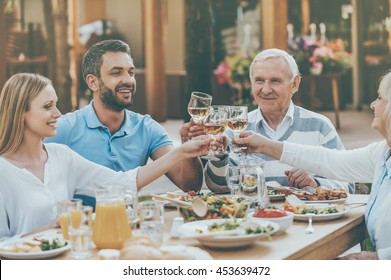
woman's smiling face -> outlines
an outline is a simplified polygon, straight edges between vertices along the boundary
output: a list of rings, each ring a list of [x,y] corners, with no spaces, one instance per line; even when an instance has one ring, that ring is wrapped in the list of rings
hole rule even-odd
[[[55,136],[56,132],[56,124],[57,120],[61,115],[56,105],[58,99],[55,91],[52,85],[47,85],[39,94],[39,95],[30,102],[28,111],[24,113],[25,129],[25,135],[27,134],[42,138]]]
[[[374,119],[372,123],[371,127],[379,131],[387,140],[391,145],[391,106],[390,102],[391,94],[391,71],[381,77],[378,88],[378,98],[372,102],[370,106],[373,111],[374,109]]]

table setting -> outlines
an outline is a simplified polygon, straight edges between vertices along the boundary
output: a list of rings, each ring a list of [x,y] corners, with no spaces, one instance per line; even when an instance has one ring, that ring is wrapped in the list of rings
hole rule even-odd
[[[281,224],[276,218],[265,219],[250,217],[254,209],[249,209],[244,220],[260,223],[265,222],[275,225],[272,231],[258,235],[245,235],[241,232],[225,233],[221,234],[217,233],[213,236],[194,236],[197,230],[205,231],[209,226],[217,221],[240,221],[244,218],[199,219],[192,221],[185,222],[178,208],[166,208],[164,203],[161,203],[163,219],[163,230],[159,230],[161,244],[152,238],[149,231],[142,233],[140,224],[132,231],[131,235],[120,248],[109,248],[120,253],[118,259],[157,259],[159,255],[161,259],[248,259],[326,259],[335,258],[335,252],[331,253],[324,248],[325,244],[341,251],[362,241],[365,237],[365,224],[363,216],[368,195],[350,195],[347,201],[350,204],[356,203],[356,207],[351,207],[350,211],[337,219],[316,220],[314,226],[315,230],[311,235],[311,239],[303,238],[309,234],[304,232],[308,224],[308,216],[302,221],[293,220],[282,232],[278,232]],[[52,240],[56,238],[68,242],[63,248],[37,252],[10,252],[10,246],[6,247],[6,243],[0,243],[0,258],[13,259],[76,259],[72,253],[72,242],[63,238],[60,227],[27,237],[31,241],[34,237]],[[89,254],[83,259],[105,259],[99,255],[101,250],[107,250],[96,246],[92,241],[88,249]],[[150,251],[157,253],[152,256],[142,253],[130,256],[131,248],[135,243],[141,252]],[[272,202],[272,206],[280,209],[284,207],[284,203],[278,202]],[[24,238],[10,241],[21,243]],[[128,220],[128,225],[131,230],[132,226]],[[152,200],[147,203],[159,203]],[[294,215],[287,212],[289,218]],[[151,212],[147,217],[152,218]]]
[[[44,251],[38,243],[37,252],[20,252],[17,245],[4,243],[0,243],[0,257],[7,258],[107,259],[252,259],[328,259],[337,257],[337,252],[341,253],[365,239],[365,222],[363,216],[368,196],[347,195],[345,191],[328,189],[324,187],[297,189],[281,185],[273,181],[266,182],[263,171],[264,161],[259,158],[243,154],[244,146],[228,151],[223,147],[209,150],[208,159],[217,160],[222,156],[232,156],[238,158],[238,165],[228,167],[225,175],[228,183],[224,193],[215,193],[209,190],[182,192],[154,193],[142,201],[136,192],[129,191],[126,185],[116,184],[102,186],[95,184],[96,209],[94,214],[91,207],[83,206],[80,200],[58,202],[58,220],[61,228],[44,231],[42,235],[55,234],[63,246]],[[205,124],[207,134],[214,138],[224,132],[227,126],[234,137],[248,126],[247,106],[235,106],[211,105],[212,97],[204,93],[194,92],[188,106],[189,113],[198,124]],[[332,252],[325,249],[325,244],[337,249]],[[358,204],[353,210],[349,205]],[[19,239],[17,244],[25,241]]]

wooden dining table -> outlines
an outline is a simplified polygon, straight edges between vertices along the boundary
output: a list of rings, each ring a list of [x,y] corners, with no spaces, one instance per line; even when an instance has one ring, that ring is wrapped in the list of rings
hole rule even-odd
[[[336,258],[344,252],[365,240],[367,236],[364,215],[368,195],[350,195],[345,203],[350,206],[350,211],[339,219],[324,221],[316,221],[312,223],[316,231],[312,234],[306,234],[305,229],[308,224],[307,222],[295,221],[283,234],[261,239],[254,244],[248,247],[232,249],[215,249],[206,247],[200,244],[197,240],[191,239],[176,239],[171,237],[170,233],[173,219],[179,215],[177,209],[165,208],[164,245],[185,245],[198,247],[208,252],[214,259],[229,260],[295,260],[331,260]],[[59,256],[54,259],[73,259],[69,251]],[[94,249],[92,255],[89,259],[98,259],[98,249]],[[276,202],[277,206],[282,203]]]

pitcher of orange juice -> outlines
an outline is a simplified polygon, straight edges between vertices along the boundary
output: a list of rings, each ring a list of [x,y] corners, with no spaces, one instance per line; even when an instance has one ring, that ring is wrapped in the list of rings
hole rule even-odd
[[[131,230],[126,212],[125,201],[125,186],[121,185],[109,185],[103,187],[99,186],[95,186],[96,206],[96,213],[95,220],[93,227],[92,239],[95,245],[99,249],[121,249],[126,240],[130,238],[132,233]]]

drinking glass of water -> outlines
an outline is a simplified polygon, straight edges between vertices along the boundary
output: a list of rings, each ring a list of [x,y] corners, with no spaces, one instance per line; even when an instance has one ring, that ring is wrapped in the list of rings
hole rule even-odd
[[[236,195],[240,187],[240,167],[238,166],[228,166],[226,176],[227,183],[229,188],[230,188],[231,194],[232,195]]]
[[[132,229],[132,232],[136,231],[137,227],[137,225],[139,221],[137,213],[137,207],[138,199],[137,192],[127,189],[124,194],[125,196],[125,202],[126,212],[128,219],[130,225]]]
[[[164,218],[164,207],[162,203],[151,201],[144,201],[139,204],[138,208],[139,210],[140,228],[141,234],[147,236],[153,240],[156,244],[160,246],[163,242]]]

